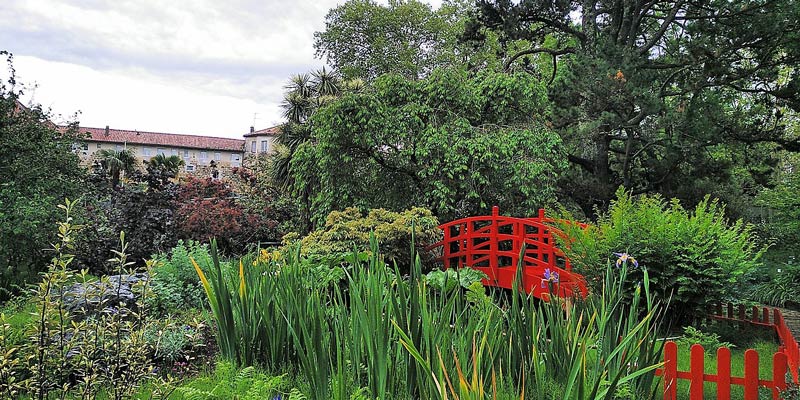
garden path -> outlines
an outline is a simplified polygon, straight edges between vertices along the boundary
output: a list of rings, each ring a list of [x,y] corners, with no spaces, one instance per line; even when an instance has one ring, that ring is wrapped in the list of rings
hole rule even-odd
[[[788,327],[792,332],[793,336],[796,338],[800,338],[800,312],[783,308],[779,308],[784,317]]]

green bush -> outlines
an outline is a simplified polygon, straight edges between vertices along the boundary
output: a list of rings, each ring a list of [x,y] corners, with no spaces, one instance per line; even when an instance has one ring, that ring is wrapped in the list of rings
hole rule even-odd
[[[352,255],[354,249],[362,250],[370,248],[370,236],[373,232],[379,244],[379,250],[389,263],[396,262],[406,270],[413,261],[409,258],[412,235],[412,220],[416,227],[415,237],[416,244],[422,247],[437,241],[441,232],[438,228],[438,221],[428,209],[414,208],[401,212],[395,212],[382,209],[371,209],[365,217],[358,209],[348,208],[343,211],[334,211],[328,215],[324,227],[311,233],[301,240],[302,254],[312,258],[333,258]],[[286,236],[284,242],[291,241],[295,236]]]
[[[787,263],[783,265],[779,272],[774,275],[768,280],[755,283],[750,296],[753,301],[759,302],[765,304],[782,307],[789,305],[795,307],[800,306],[800,272],[800,265]]]
[[[609,210],[600,214],[597,223],[585,229],[573,224],[561,224],[568,238],[562,246],[578,272],[584,274],[591,287],[598,288],[608,258],[615,252],[634,251],[640,265],[648,269],[653,287],[662,298],[672,297],[671,310],[674,317],[685,320],[703,315],[708,306],[736,294],[744,275],[758,267],[764,249],[758,247],[751,227],[739,221],[729,225],[724,216],[724,207],[706,197],[692,212],[684,209],[676,199],[668,202],[657,195],[634,197],[620,189]],[[631,285],[641,278],[641,273],[631,273]],[[572,219],[568,214],[564,219]]]
[[[155,256],[156,264],[153,269],[154,275],[152,279],[151,286],[154,296],[150,298],[148,306],[155,312],[162,314],[169,314],[202,307],[204,298],[202,286],[192,265],[193,258],[201,267],[205,268],[211,265],[211,257],[207,245],[192,241],[179,240],[177,245],[167,254],[160,254]]]
[[[699,344],[704,348],[706,352],[715,353],[718,348],[723,347],[730,348],[735,346],[731,343],[722,341],[717,333],[709,333],[701,331],[701,330],[691,326],[686,326],[684,329],[684,333],[680,339],[680,342],[688,345]]]

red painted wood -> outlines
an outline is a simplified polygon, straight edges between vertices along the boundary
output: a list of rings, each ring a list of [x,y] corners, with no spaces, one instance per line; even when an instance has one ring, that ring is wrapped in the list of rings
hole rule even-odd
[[[723,347],[717,348],[717,377],[716,381],[717,389],[717,400],[730,400],[731,392],[731,353],[729,348]]]
[[[759,372],[759,356],[757,352],[752,349],[745,350],[744,379],[744,400],[758,400]]]
[[[788,368],[788,360],[786,354],[781,352],[778,352],[773,355],[773,371],[772,375],[773,399],[776,400],[780,399],[779,391],[787,389],[786,375]]]
[[[588,292],[583,277],[575,273],[571,273],[569,261],[565,259],[565,268],[559,268],[556,262],[557,258],[564,258],[562,250],[556,247],[553,235],[564,235],[561,232],[546,225],[554,221],[544,217],[544,210],[539,211],[539,218],[519,218],[500,216],[498,208],[493,208],[491,216],[470,217],[440,225],[445,234],[444,240],[429,247],[431,249],[441,246],[445,248],[442,259],[444,268],[454,268],[471,267],[486,273],[489,279],[484,280],[484,284],[511,289],[517,277],[516,269],[519,262],[523,267],[521,286],[529,293],[541,298],[545,294],[549,294],[549,290],[540,290],[546,269],[558,274],[559,284],[553,286],[560,297],[570,297],[576,295],[585,296]],[[501,250],[500,243],[511,242],[510,250]],[[519,255],[524,244],[526,249],[521,260]],[[498,262],[503,257],[503,266]]]
[[[739,320],[745,321],[743,320],[747,319],[745,317],[745,309],[743,304],[739,304],[738,308]]]
[[[664,353],[664,400],[677,400],[677,383],[678,379],[677,366],[677,346],[675,342],[670,341],[665,344]]]
[[[691,376],[690,387],[690,398],[693,400],[703,400],[704,376],[704,350],[702,346],[698,344],[691,345],[690,356],[690,372]]]

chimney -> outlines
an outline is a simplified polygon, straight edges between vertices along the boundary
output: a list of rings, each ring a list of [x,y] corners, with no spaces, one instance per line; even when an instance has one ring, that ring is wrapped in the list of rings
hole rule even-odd
[[[109,125],[106,125],[105,130],[104,132],[107,137],[109,134]]]
[[[250,129],[250,133],[254,133],[255,132],[254,127],[255,126],[251,126]]]

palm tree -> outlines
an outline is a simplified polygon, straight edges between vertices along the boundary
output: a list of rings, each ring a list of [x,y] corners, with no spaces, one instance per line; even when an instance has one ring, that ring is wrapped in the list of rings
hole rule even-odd
[[[158,154],[151,158],[148,162],[150,169],[162,171],[171,178],[177,176],[180,171],[182,166],[185,164],[183,159],[176,155],[167,156],[163,154]]]
[[[103,149],[98,152],[98,156],[104,169],[108,171],[112,180],[112,187],[117,187],[120,182],[120,178],[123,173],[128,173],[134,170],[136,159],[134,152],[130,149],[126,149],[118,151],[109,149]]]

